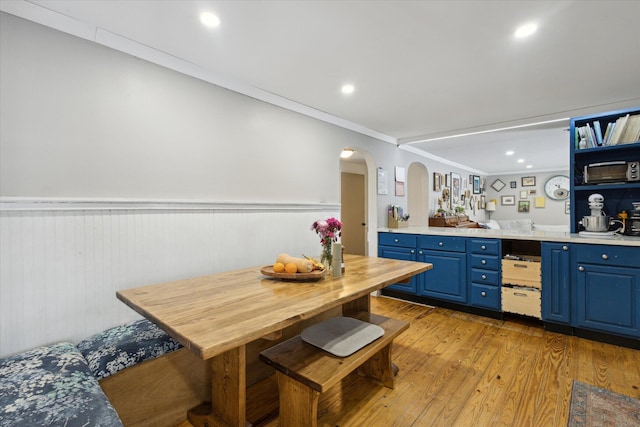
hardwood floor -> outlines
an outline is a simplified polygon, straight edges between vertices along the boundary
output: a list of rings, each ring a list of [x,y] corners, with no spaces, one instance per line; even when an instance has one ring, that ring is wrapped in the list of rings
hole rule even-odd
[[[541,325],[518,318],[502,321],[445,309],[424,306],[384,297],[377,297],[372,300],[372,312],[408,321],[412,326],[394,342],[393,359],[400,369],[394,391],[378,386],[353,374],[321,396],[318,426],[399,426],[567,426],[572,383],[574,379],[608,389],[640,400],[640,351],[544,331]],[[275,381],[269,379],[249,389],[248,418],[252,419],[252,404],[262,400],[258,396],[272,396],[276,393]],[[266,427],[278,426],[277,417],[257,423]],[[186,421],[181,427],[191,425]]]

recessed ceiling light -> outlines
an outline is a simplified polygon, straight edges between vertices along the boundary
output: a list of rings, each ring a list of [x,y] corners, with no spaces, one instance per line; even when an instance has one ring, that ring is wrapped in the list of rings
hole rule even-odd
[[[534,23],[527,23],[517,28],[517,29],[514,34],[516,38],[525,38],[533,34],[537,31],[538,26]]]
[[[204,12],[200,14],[200,20],[202,24],[206,26],[211,28],[215,28],[219,26],[220,24],[220,18],[216,15],[214,13],[208,12]]]
[[[532,165],[527,165],[526,167],[527,169],[532,168]]]
[[[341,89],[341,92],[344,94],[352,94],[355,90],[355,89],[354,85],[350,84],[344,84]]]
[[[524,163],[525,160],[523,159],[518,159],[517,162],[520,163]]]
[[[510,156],[514,154],[514,151],[510,150],[505,153],[507,156]]]

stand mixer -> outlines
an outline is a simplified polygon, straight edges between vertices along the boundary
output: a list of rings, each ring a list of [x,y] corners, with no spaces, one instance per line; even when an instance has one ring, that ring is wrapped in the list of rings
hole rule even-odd
[[[613,236],[615,233],[624,231],[624,225],[620,220],[612,220],[612,218],[606,215],[603,209],[604,207],[604,198],[601,194],[596,193],[589,195],[588,204],[591,212],[591,216],[585,216],[578,223],[584,227],[586,231],[580,231],[579,234],[597,237]],[[619,229],[611,231],[608,229],[616,223],[620,223],[621,227]]]

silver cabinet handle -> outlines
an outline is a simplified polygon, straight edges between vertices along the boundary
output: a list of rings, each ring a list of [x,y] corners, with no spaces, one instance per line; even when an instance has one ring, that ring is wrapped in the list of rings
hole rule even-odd
[[[564,245],[562,248],[562,250],[567,251],[568,250],[568,246]]]
[[[602,254],[602,256],[601,256],[603,260],[607,260],[609,258],[607,254]]]
[[[481,259],[481,264],[485,265],[487,262],[487,261],[483,259],[482,261]]]
[[[481,294],[482,297],[486,297],[486,295],[487,295],[485,291],[482,291]]]
[[[410,252],[412,253],[410,254],[414,254],[415,252],[416,251],[412,249]]]
[[[488,277],[484,274],[480,277],[484,280],[488,279],[486,278]]]
[[[444,246],[444,243],[443,242],[439,242],[438,244],[440,247]]]
[[[486,246],[484,245],[482,245],[481,248],[482,250],[486,250]]]
[[[581,273],[582,272],[586,269],[582,266],[579,266],[578,269]]]
[[[423,251],[421,251],[417,252],[421,255],[423,254]]]
[[[398,239],[394,239],[394,242],[397,243],[400,241]]]

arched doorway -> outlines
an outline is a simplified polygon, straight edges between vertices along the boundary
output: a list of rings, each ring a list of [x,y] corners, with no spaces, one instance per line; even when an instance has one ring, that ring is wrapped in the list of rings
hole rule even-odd
[[[415,226],[427,226],[429,214],[429,174],[425,165],[421,163],[415,162],[409,165],[407,176],[407,208],[410,215],[410,225]]]
[[[351,157],[347,159],[340,159],[341,185],[341,220],[343,224],[342,242],[345,248],[345,253],[361,255],[370,255],[374,256],[377,252],[376,186],[375,162],[370,154],[356,149]]]

